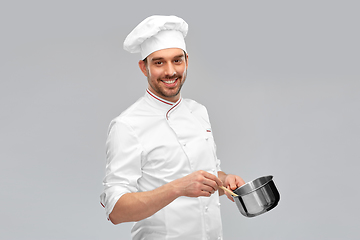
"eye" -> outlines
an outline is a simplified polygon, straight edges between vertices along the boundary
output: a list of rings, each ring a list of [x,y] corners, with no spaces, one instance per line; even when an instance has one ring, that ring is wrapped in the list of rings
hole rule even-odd
[[[162,63],[161,61],[157,61],[155,62],[154,63],[154,64],[159,66],[163,64]]]
[[[179,64],[182,63],[182,59],[175,59],[174,62],[175,63]]]

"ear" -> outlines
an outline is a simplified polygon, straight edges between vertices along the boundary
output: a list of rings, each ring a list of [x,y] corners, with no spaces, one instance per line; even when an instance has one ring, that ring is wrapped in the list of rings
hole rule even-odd
[[[189,58],[188,54],[186,52],[186,60],[187,58],[186,65],[186,70],[188,68],[188,64]]]
[[[140,60],[138,64],[140,69],[147,78],[147,71],[145,63],[143,60]]]

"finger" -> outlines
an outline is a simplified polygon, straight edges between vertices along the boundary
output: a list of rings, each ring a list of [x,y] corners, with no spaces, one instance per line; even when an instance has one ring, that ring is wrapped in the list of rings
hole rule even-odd
[[[234,203],[234,200],[232,196],[230,196],[232,195],[227,192],[225,192],[225,194],[229,200],[233,201]]]
[[[217,186],[223,186],[223,182],[217,177],[216,176],[216,180],[215,180],[217,184]]]
[[[211,188],[211,191],[215,191],[218,190],[219,187],[218,187],[217,183],[213,180],[206,178],[204,178],[202,182],[202,183],[204,186],[205,187]]]
[[[215,181],[216,185],[219,186],[223,186],[223,184],[221,180],[216,176],[208,172],[204,171],[202,172],[204,177],[213,181]]]
[[[245,184],[245,181],[240,177],[238,177],[237,180],[237,186],[239,187]]]
[[[237,186],[235,182],[231,182],[230,185],[230,189],[233,190],[237,189]]]
[[[211,195],[211,193],[206,191],[201,191],[201,194],[200,192],[199,196],[210,197]]]
[[[212,194],[216,191],[213,187],[206,185],[202,185],[204,186],[200,189],[205,192],[210,192],[208,193]]]
[[[234,190],[241,186],[245,184],[244,180],[240,177],[238,176],[234,176],[234,178],[230,178],[228,184],[228,188],[229,186],[231,190]]]
[[[233,178],[228,178],[227,188],[231,190],[235,190],[237,187],[236,180]]]
[[[229,200],[232,200],[230,201],[235,202],[233,197],[230,195],[231,196],[227,196]]]

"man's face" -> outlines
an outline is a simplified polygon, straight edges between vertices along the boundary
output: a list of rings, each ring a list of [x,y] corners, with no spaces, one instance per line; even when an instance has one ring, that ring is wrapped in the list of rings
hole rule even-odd
[[[149,90],[157,96],[169,101],[174,102],[178,100],[180,96],[180,92],[181,88],[185,81],[187,72],[188,62],[186,58],[183,50],[178,48],[171,48],[157,51],[151,54],[147,58],[147,64],[141,60],[139,63],[140,68],[148,80]]]

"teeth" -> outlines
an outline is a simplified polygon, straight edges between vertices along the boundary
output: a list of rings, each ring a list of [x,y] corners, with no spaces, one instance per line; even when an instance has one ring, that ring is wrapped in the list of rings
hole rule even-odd
[[[168,84],[171,84],[175,82],[177,80],[175,79],[173,80],[164,81],[166,80],[162,81],[166,83]]]

